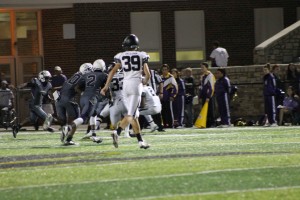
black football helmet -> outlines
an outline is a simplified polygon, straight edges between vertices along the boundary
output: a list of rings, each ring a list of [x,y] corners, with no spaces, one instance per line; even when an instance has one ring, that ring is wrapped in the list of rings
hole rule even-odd
[[[139,48],[139,40],[137,36],[133,34],[131,34],[125,38],[122,44],[123,49],[126,50],[134,50]]]

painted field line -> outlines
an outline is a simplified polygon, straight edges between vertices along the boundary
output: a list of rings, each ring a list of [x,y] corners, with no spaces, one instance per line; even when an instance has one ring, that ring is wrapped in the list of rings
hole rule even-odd
[[[55,167],[47,168],[48,171],[50,169],[54,171],[55,170],[69,169],[76,168],[85,168],[88,166],[84,165],[76,165],[72,166],[67,166]],[[95,167],[102,166],[110,166],[117,165],[128,164],[128,162],[117,162],[115,163],[107,163],[92,165],[90,166],[97,166]],[[40,171],[45,171],[45,168],[26,169],[21,169],[20,167],[20,171],[18,168],[18,172],[26,172],[35,171],[33,172]],[[0,174],[10,174],[15,172],[9,171],[1,171]],[[139,161],[133,161],[130,163],[134,163]]]
[[[10,190],[14,190],[18,189],[19,190],[33,188],[49,187],[53,187],[67,185],[79,185],[83,184],[100,183],[118,182],[125,181],[138,180],[153,179],[170,178],[174,177],[191,176],[205,174],[209,174],[225,172],[243,171],[247,171],[263,169],[272,169],[291,168],[300,167],[300,165],[292,165],[290,166],[269,166],[265,167],[249,168],[237,168],[218,170],[212,170],[196,172],[188,173],[170,174],[168,175],[148,176],[128,178],[109,179],[96,181],[86,181],[74,183],[63,183],[43,184],[36,185],[22,186],[17,186],[4,188],[0,188],[0,191]]]
[[[219,191],[203,192],[195,193],[181,194],[165,195],[153,196],[138,198],[134,198],[137,200],[144,200],[160,198],[176,197],[180,197],[197,196],[205,196],[212,195],[225,194],[244,193],[251,192],[270,191],[281,190],[296,189],[300,189],[300,186],[288,186],[284,187],[275,187],[263,188],[259,188],[240,190],[233,190]]]

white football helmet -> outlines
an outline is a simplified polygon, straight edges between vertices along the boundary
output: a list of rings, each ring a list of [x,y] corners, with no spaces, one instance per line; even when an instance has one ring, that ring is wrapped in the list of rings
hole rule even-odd
[[[46,70],[44,70],[42,71],[38,74],[38,78],[41,82],[45,82],[47,78],[48,80],[52,77],[50,72]]]
[[[103,71],[107,68],[106,67],[104,60],[100,59],[96,59],[98,60],[94,61],[93,66],[93,70],[99,70]]]
[[[79,71],[83,74],[85,74],[92,71],[93,67],[94,66],[90,63],[85,63],[81,65],[79,69]]]

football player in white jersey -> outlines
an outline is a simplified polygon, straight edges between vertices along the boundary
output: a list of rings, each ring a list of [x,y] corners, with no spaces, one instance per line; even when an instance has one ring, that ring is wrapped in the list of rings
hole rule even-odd
[[[138,108],[140,104],[143,85],[145,85],[149,82],[150,74],[148,64],[149,55],[146,53],[141,51],[137,51],[139,46],[139,42],[138,38],[133,34],[131,34],[124,39],[122,46],[125,51],[121,53],[119,53],[114,57],[116,64],[109,74],[107,81],[101,92],[103,95],[108,90],[111,81],[114,75],[118,69],[122,68],[124,73],[123,88],[124,102],[128,112],[126,116],[122,120],[119,125],[118,129],[112,135],[113,143],[116,148],[118,147],[118,136],[125,127],[130,123],[136,136],[139,143],[140,148],[146,149],[150,147],[142,138],[140,132],[140,126],[138,120],[139,113]],[[144,80],[142,77],[143,71],[145,75]]]
[[[142,98],[141,106],[139,109],[140,115],[143,115],[146,119],[148,123],[149,123],[151,128],[151,132],[152,132],[158,129],[158,125],[154,123],[153,119],[151,115],[153,115],[157,114],[161,112],[161,103],[159,98],[155,93],[155,92],[151,86],[145,86],[143,87]]]
[[[114,75],[112,80],[110,86],[112,97],[113,102],[110,108],[110,119],[111,123],[115,128],[117,127],[117,123],[122,119],[122,117],[127,115],[127,111],[126,107],[124,103],[124,99],[122,89],[123,91],[123,83],[124,75],[123,70],[120,70]]]

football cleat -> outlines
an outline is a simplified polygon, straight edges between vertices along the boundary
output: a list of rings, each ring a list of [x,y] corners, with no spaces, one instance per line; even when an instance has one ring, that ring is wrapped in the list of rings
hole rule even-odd
[[[162,128],[158,128],[157,131],[160,132],[167,132]]]
[[[103,140],[99,137],[93,136],[91,136],[90,139],[94,142],[100,144],[98,143],[102,143]]]
[[[45,120],[43,125],[43,129],[46,130],[49,128],[52,122],[53,118],[51,114],[48,114],[48,115]]]
[[[139,143],[139,147],[142,149],[146,149],[150,148],[150,145],[148,144],[144,141],[140,141]]]
[[[159,128],[156,124],[151,127],[151,132],[154,132],[155,131]]]
[[[67,125],[68,126],[63,126],[62,129],[60,137],[62,143],[64,143],[64,141],[66,137],[67,136],[69,131],[71,130],[69,126]]]
[[[278,127],[278,124],[277,123],[273,123],[269,126],[272,127]]]
[[[115,148],[118,148],[118,136],[117,131],[114,131],[111,135],[113,140],[113,144]]]
[[[76,145],[76,143],[72,141],[65,141],[64,144],[64,146],[67,146]]]
[[[51,127],[49,127],[45,130],[51,133],[55,132],[55,129]]]
[[[90,130],[90,132],[86,134],[86,135],[81,138],[82,139],[89,139],[93,136],[96,136],[95,132],[94,135]]]
[[[19,130],[19,125],[13,125],[12,128],[13,137],[16,138],[17,134]]]

